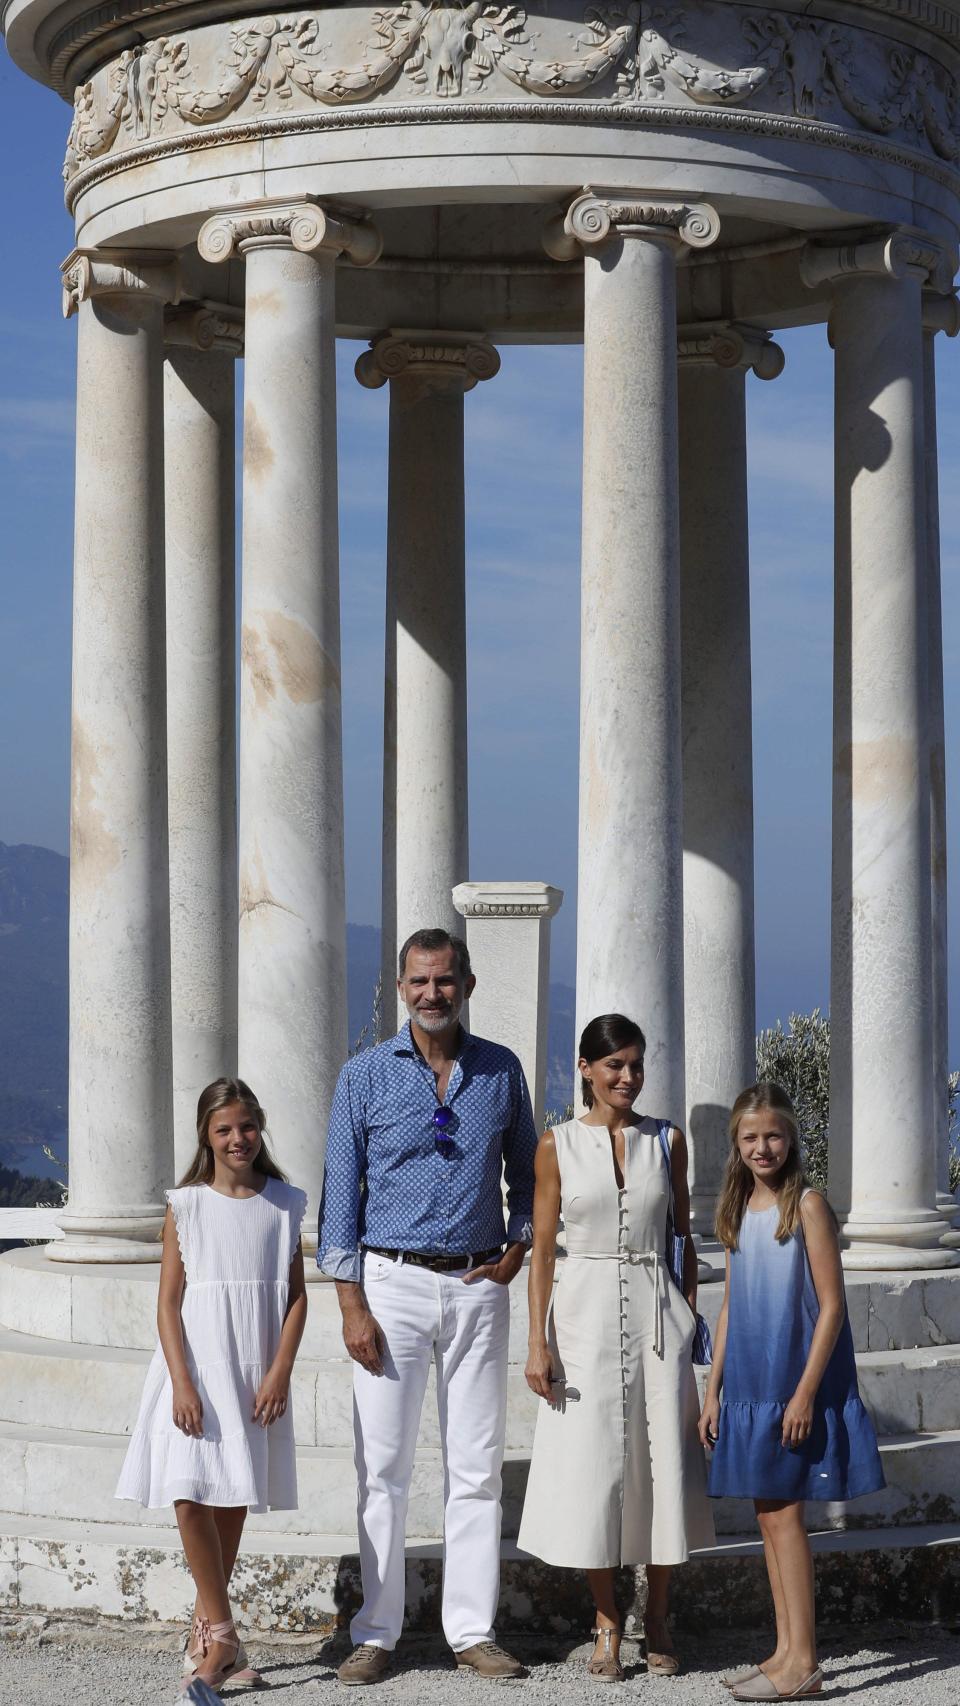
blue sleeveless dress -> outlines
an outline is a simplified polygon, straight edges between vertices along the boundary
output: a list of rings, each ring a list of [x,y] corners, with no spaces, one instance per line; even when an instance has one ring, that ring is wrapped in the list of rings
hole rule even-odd
[[[797,1447],[786,1449],[781,1445],[782,1415],[802,1375],[820,1310],[801,1228],[781,1244],[775,1237],[778,1215],[776,1203],[764,1212],[744,1211],[737,1250],[731,1251],[727,1333],[718,1439],[709,1469],[709,1492],[712,1497],[730,1496],[769,1500],[849,1500],[877,1490],[885,1484],[873,1424],[860,1398],[849,1318],[845,1319],[816,1397],[810,1438]]]

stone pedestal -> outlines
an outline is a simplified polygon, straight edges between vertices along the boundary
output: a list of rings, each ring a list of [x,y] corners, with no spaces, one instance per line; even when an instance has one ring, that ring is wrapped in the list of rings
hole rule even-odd
[[[940,268],[940,251],[909,234],[853,249],[811,251],[809,277],[838,277],[829,325],[836,366],[836,531],[831,1110],[830,1189],[841,1222],[846,1266],[897,1268],[946,1265],[958,1259],[939,1244],[944,1222],[935,1207],[929,750],[926,499],[923,453],[922,285]]]
[[[190,308],[168,314],[166,326],[165,437],[169,835],[174,1151],[178,1178],[195,1153],[197,1099],[205,1084],[237,1070],[237,932],[235,502],[235,356],[242,352],[242,325],[236,320]]]
[[[454,933],[459,924],[450,893],[468,872],[467,678],[464,513],[464,393],[499,370],[497,350],[483,340],[396,334],[378,338],[356,363],[357,379],[370,389],[390,384],[389,474],[385,662],[382,909],[381,938],[383,1033],[388,1034],[407,1017],[396,993],[398,949],[415,929],[439,927]]]
[[[562,903],[563,891],[538,882],[466,882],[455,887],[452,898],[456,910],[466,921],[466,936],[477,985],[470,1002],[470,1031],[511,1048],[519,1056],[528,1084],[538,1131],[542,1130],[545,1108],[549,999],[550,922]]]
[[[750,369],[768,380],[783,370],[783,353],[761,333],[723,324],[682,328],[679,343],[679,440],[683,789],[683,876],[686,1129],[690,1157],[691,1225],[695,1237],[712,1236],[714,1212],[729,1146],[728,1123],[733,1100],[755,1077],[755,1007],[752,726],[745,378]]]
[[[79,312],[74,587],[70,935],[69,1202],[61,1223],[66,1237],[48,1248],[56,1262],[151,1261],[159,1259],[164,1187],[173,1179],[166,759],[163,460],[163,302],[177,291],[174,272],[159,257],[121,256],[115,262],[75,252],[64,265],[64,313]]]
[[[558,259],[584,254],[584,429],[581,597],[581,663],[577,1033],[598,1014],[620,1010],[641,1024],[648,1040],[642,1108],[682,1126],[685,1117],[684,1062],[679,572],[677,442],[676,258],[684,242],[700,248],[713,241],[720,226],[712,209],[611,200],[587,193],[571,204],[563,224],[546,232],[547,249]]]
[[[335,256],[348,249],[359,262],[374,259],[380,248],[372,228],[330,218],[315,204],[265,203],[214,217],[201,228],[198,245],[204,260],[222,262],[238,251],[246,260],[239,832],[238,1070],[264,1102],[274,1153],[293,1181],[309,1191],[305,1237],[314,1237],[323,1170],[325,1125],[337,1073],[346,1053],[346,984],[335,371]]]

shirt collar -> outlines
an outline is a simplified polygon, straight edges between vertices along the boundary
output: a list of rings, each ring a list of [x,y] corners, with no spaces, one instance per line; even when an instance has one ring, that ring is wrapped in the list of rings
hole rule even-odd
[[[395,1055],[403,1055],[414,1056],[418,1053],[413,1042],[411,1031],[411,1024],[409,1019],[401,1028],[397,1034],[393,1044],[393,1051]],[[458,1060],[477,1047],[477,1039],[464,1029],[461,1023],[460,1032],[460,1044],[456,1058]]]

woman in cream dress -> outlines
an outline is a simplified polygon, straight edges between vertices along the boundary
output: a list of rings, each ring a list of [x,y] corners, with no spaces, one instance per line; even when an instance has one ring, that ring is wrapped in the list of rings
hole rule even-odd
[[[665,1256],[669,1185],[656,1121],[632,1110],[643,1084],[644,1036],[638,1025],[620,1014],[593,1019],[581,1037],[579,1066],[588,1113],[546,1132],[537,1150],[533,1250],[529,1275],[530,1351],[525,1378],[541,1400],[518,1545],[551,1564],[586,1569],[596,1606],[597,1643],[588,1669],[600,1680],[619,1679],[619,1616],[614,1597],[614,1570],[621,1565],[647,1565],[648,1595],[645,1629],[648,1669],[669,1675],[679,1668],[666,1628],[670,1566],[686,1560],[689,1550],[714,1543],[703,1455],[697,1432],[699,1409],[691,1356],[695,1322],[696,1257],[688,1239],[684,1296],[669,1277]],[[689,1231],[685,1137],[675,1129],[670,1136],[677,1233]],[[554,1302],[550,1305],[561,1204],[568,1248]]]

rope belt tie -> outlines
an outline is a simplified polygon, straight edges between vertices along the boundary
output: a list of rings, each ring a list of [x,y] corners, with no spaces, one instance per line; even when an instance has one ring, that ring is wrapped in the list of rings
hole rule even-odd
[[[568,1252],[575,1259],[600,1260],[612,1260],[631,1266],[645,1266],[653,1270],[653,1350],[655,1355],[662,1358],[664,1354],[663,1312],[666,1295],[664,1280],[666,1262],[663,1254],[656,1251],[640,1251],[632,1249],[624,1249],[614,1252]]]

